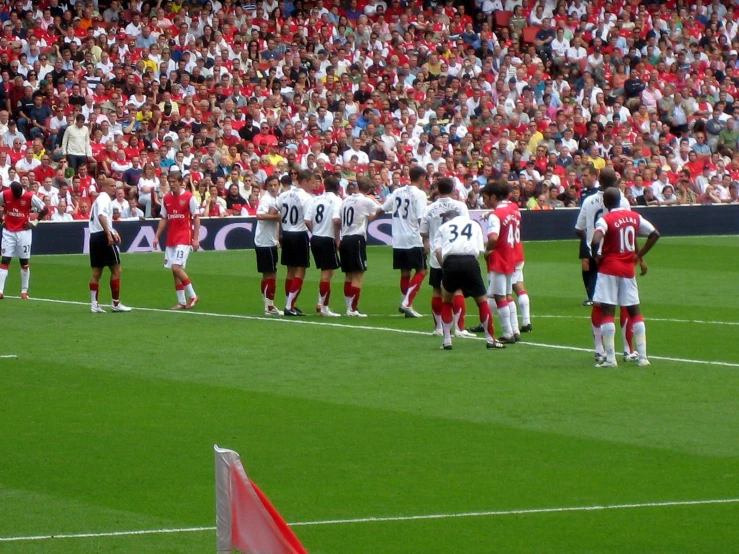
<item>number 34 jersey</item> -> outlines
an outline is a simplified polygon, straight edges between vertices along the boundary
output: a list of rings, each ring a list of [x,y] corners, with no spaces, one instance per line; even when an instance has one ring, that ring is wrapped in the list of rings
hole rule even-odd
[[[514,273],[516,264],[520,259],[521,225],[521,215],[517,205],[508,202],[500,204],[488,217],[487,222],[488,237],[497,234],[497,238],[494,249],[487,257],[487,266],[488,272],[494,272],[508,275]]]
[[[420,233],[420,222],[427,207],[427,196],[423,191],[412,185],[406,185],[395,190],[385,201],[382,207],[383,211],[392,215],[392,245],[394,249],[406,249],[423,247],[423,242]]]
[[[472,256],[476,257],[485,251],[485,247],[482,230],[479,224],[465,215],[460,215],[445,223],[440,226],[433,240],[433,247],[434,251],[441,249],[441,254],[442,260],[446,260],[450,256]]]
[[[595,225],[595,231],[600,230],[604,235],[601,252],[602,260],[598,268],[598,272],[607,275],[626,278],[635,278],[635,261],[636,235],[648,235],[655,230],[653,225],[636,212],[620,208],[617,208],[599,218]]]

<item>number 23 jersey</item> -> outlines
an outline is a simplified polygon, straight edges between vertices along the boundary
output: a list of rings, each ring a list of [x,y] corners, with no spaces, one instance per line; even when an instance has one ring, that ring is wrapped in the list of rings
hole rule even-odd
[[[654,226],[639,214],[633,211],[620,208],[616,208],[598,219],[595,225],[595,231],[600,230],[604,235],[601,251],[602,259],[597,272],[607,275],[626,278],[635,278],[635,261],[636,239],[637,234],[647,235],[655,230]]]
[[[487,266],[488,272],[494,272],[507,275],[514,273],[516,264],[518,260],[518,247],[520,243],[521,214],[517,206],[510,203],[502,203],[487,218],[487,230],[488,236],[495,234],[497,238],[494,249],[487,257]]]

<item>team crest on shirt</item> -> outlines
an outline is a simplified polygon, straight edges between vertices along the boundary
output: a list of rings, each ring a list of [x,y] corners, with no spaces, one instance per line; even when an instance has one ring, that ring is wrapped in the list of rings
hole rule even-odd
[[[24,207],[26,206],[26,202],[25,200],[21,200],[20,203],[21,206]]]
[[[187,204],[186,203],[185,199],[181,199],[179,202],[180,206],[183,207]]]

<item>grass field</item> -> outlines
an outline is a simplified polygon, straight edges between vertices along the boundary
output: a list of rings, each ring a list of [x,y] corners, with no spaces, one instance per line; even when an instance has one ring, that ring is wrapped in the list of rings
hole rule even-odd
[[[650,273],[640,281],[652,366],[644,369],[622,363],[618,370],[595,370],[575,242],[527,243],[526,283],[531,296],[534,332],[504,351],[487,351],[483,340],[456,340],[453,352],[438,351],[440,339],[428,336],[432,319],[408,320],[397,316],[398,284],[389,249],[370,248],[370,268],[360,306],[370,317],[363,320],[307,318],[296,321],[263,318],[253,252],[196,253],[187,268],[202,299],[195,312],[168,313],[175,300],[170,274],[162,268],[161,253],[124,256],[123,301],[137,309],[129,314],[89,314],[88,261],[83,255],[33,258],[30,302],[7,298],[0,303],[0,355],[18,355],[0,363],[0,553],[205,553],[215,551],[215,532],[210,529],[151,534],[7,541],[18,537],[206,527],[214,526],[213,444],[239,451],[249,473],[290,523],[316,523],[293,527],[311,554],[582,553],[739,553],[739,447],[739,237],[663,239],[649,256]],[[311,270],[298,306],[313,313],[318,273]],[[4,293],[19,294],[18,266],[15,260]],[[333,308],[343,308],[340,279],[334,284]],[[427,285],[415,304],[429,314]],[[375,517],[399,520],[335,522]],[[468,323],[473,324],[477,314],[469,303]]]

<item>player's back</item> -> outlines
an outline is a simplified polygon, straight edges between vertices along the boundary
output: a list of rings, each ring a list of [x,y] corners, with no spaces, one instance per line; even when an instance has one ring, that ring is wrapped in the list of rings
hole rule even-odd
[[[276,246],[277,242],[279,227],[279,222],[276,220],[266,220],[258,219],[254,238],[256,247],[269,247]],[[279,212],[279,206],[276,197],[271,194],[267,193],[262,196],[259,202],[257,210],[257,214],[269,214],[272,208]]]
[[[315,236],[333,238],[335,237],[335,231],[334,218],[340,218],[340,210],[342,202],[341,198],[332,192],[325,192],[325,193],[313,199],[305,218],[312,222],[312,234]]]
[[[488,270],[509,275],[515,271],[516,259],[516,246],[520,241],[520,224],[521,216],[517,206],[511,203],[505,203],[498,206],[491,215],[488,221],[488,234],[497,233],[498,237],[493,250],[488,257]]]
[[[438,230],[434,238],[433,247],[434,250],[441,249],[442,260],[446,260],[450,256],[476,256],[485,251],[485,247],[482,230],[479,224],[466,215],[460,215],[441,225]]]
[[[422,234],[427,236],[430,242],[433,243],[434,238],[442,224],[442,215],[450,211],[456,211],[461,215],[468,216],[469,214],[466,204],[462,202],[449,197],[443,197],[438,199],[433,203],[427,206],[424,212],[419,229]],[[438,269],[439,265],[435,255],[431,251],[429,259],[430,266]]]
[[[517,212],[518,216],[518,239],[515,243],[514,250],[514,260],[516,264],[520,264],[525,261],[523,245],[521,237],[522,231],[521,229],[522,225],[522,219],[521,212],[519,207],[516,203],[512,202],[510,204],[511,210]]]
[[[306,210],[313,197],[301,188],[295,188],[279,194],[278,201],[281,216],[282,228],[284,232],[307,232],[307,227],[304,220]]]
[[[91,234],[104,231],[104,229],[100,223],[99,216],[103,215],[106,219],[109,227],[112,231],[112,201],[109,195],[103,191],[95,199],[90,210],[90,217],[88,225]]]
[[[420,221],[424,214],[427,204],[426,194],[418,188],[412,185],[407,185],[397,189],[388,197],[383,205],[383,209],[392,214],[392,230],[393,248],[404,249],[422,247],[423,243],[420,234]]]
[[[608,211],[603,202],[603,192],[600,191],[587,197],[583,202],[575,228],[586,232],[586,242],[589,247],[592,240],[597,220]],[[626,210],[630,210],[630,205],[626,199],[621,195],[620,208]]]
[[[635,274],[636,237],[641,233],[647,234],[654,230],[653,226],[638,213],[630,210],[618,209],[603,215],[596,224],[596,228],[604,233],[601,251],[602,260],[598,268],[599,273],[621,277],[633,278]]]
[[[2,192],[5,209],[4,222],[5,228],[9,231],[14,232],[23,231],[28,221],[33,203],[33,193],[26,191],[17,199],[9,188]]]
[[[360,235],[366,237],[367,228],[370,215],[376,212],[379,206],[372,200],[363,194],[355,193],[346,198],[342,203],[340,208],[341,220],[341,236]]]

